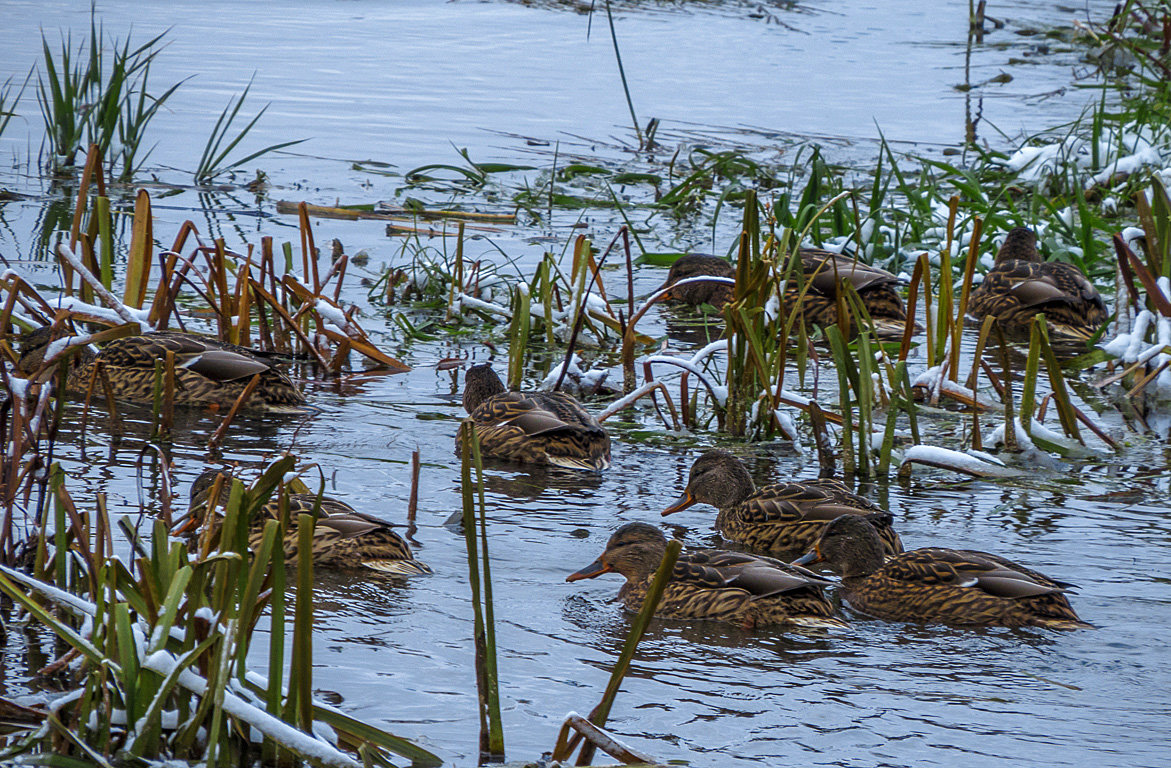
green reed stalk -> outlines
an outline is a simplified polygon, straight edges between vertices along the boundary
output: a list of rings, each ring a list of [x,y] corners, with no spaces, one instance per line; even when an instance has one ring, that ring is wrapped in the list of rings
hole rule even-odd
[[[642,606],[635,618],[611,675],[602,699],[589,716],[589,721],[599,727],[604,727],[623,680],[628,671],[637,647],[654,615],[682,548],[682,542],[672,539],[668,544],[663,558],[653,578]],[[569,759],[577,739],[571,743],[566,739],[567,729],[563,727],[553,754],[553,760],[562,761]],[[576,765],[589,765],[596,748],[591,742],[583,746]]]
[[[99,239],[99,269],[97,274],[106,290],[111,289],[113,280],[113,267],[114,251],[112,225],[109,198],[103,194],[94,198],[94,214],[97,218]]]
[[[54,463],[50,470],[50,489],[54,502],[54,570],[56,585],[61,589],[69,589],[67,567],[69,562],[67,537],[68,531],[66,516],[66,502],[64,498],[64,472],[59,463]]]
[[[983,225],[983,220],[976,216],[973,221],[973,227],[968,255],[964,267],[963,280],[959,302],[952,325],[952,333],[948,374],[952,382],[958,381],[959,358],[961,337],[974,274],[974,269],[978,254]]]
[[[1068,389],[1059,363],[1053,350],[1049,339],[1044,314],[1039,314],[1034,317],[1034,322],[1038,330],[1040,353],[1046,366],[1060,422],[1066,435],[1084,444],[1077,422],[1078,422]]]
[[[864,477],[869,477],[873,475],[871,443],[871,435],[873,428],[874,379],[872,377],[874,362],[869,335],[863,331],[859,338],[860,344],[858,360],[858,381],[859,443],[858,447],[859,463]]]
[[[485,509],[482,468],[479,441],[474,422],[465,419],[462,429],[461,491],[463,500],[463,527],[469,567],[469,585],[472,591],[476,674],[479,699],[480,733],[480,753],[483,760],[503,759],[504,751],[503,732],[499,698],[493,611],[491,604],[491,587],[487,550],[480,556],[476,535],[476,503],[478,494],[481,538],[482,545],[486,547]],[[476,483],[472,478],[472,467],[476,468]],[[482,584],[484,599],[480,599]]]
[[[927,358],[927,367],[931,369],[936,363],[934,340],[935,332],[933,325],[931,309],[931,273],[930,264],[927,256],[924,252],[920,257],[916,266],[916,271],[921,277],[921,285],[923,293],[924,313],[925,320],[924,325],[926,338],[925,347]],[[913,312],[913,308],[908,308],[908,311]]]
[[[531,325],[530,309],[531,297],[528,284],[522,281],[517,284],[512,292],[512,317],[509,329],[509,344],[508,387],[512,390],[519,390],[522,383],[525,359],[528,348]]]
[[[298,545],[297,570],[297,588],[294,613],[293,642],[290,663],[288,711],[294,712],[292,719],[303,731],[312,732],[312,634],[313,612],[313,537],[315,518],[308,514],[299,514],[297,523]]]
[[[839,408],[843,420],[842,429],[842,461],[844,474],[851,474],[855,472],[854,437],[855,422],[852,401],[850,394],[851,381],[857,382],[857,372],[854,368],[852,360],[848,353],[840,330],[836,324],[826,329],[826,335],[831,347],[839,382]],[[859,430],[862,426],[860,418],[857,422]]]
[[[1030,331],[1030,343],[1021,397],[1020,414],[1020,421],[1023,431],[1032,437],[1031,430],[1032,417],[1036,407],[1035,396],[1040,357],[1040,336],[1038,320],[1043,323],[1043,315],[1036,315]]]
[[[643,148],[644,140],[635,111],[618,43],[610,2],[606,0],[606,11],[612,43],[623,89],[635,132],[639,143],[639,149]]]

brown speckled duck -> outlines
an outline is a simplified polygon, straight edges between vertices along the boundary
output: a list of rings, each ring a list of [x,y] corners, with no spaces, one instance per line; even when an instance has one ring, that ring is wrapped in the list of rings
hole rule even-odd
[[[130,402],[149,404],[154,401],[155,362],[172,352],[175,358],[175,405],[231,407],[255,375],[260,374],[259,383],[245,403],[244,408],[274,412],[300,412],[307,401],[301,391],[275,363],[256,351],[201,335],[169,331],[121,338],[108,342],[96,353],[84,346],[71,361],[66,387],[69,391],[85,393],[88,389],[96,366],[100,361],[115,397]],[[51,328],[45,327],[24,337],[19,368],[31,376],[40,368],[51,339]],[[101,395],[100,378],[95,384],[95,391]]]
[[[795,279],[789,279],[783,297],[783,310],[786,316],[798,305],[804,323],[825,328],[839,322],[837,295],[843,278],[853,287],[874,324],[878,338],[886,340],[902,338],[906,321],[906,309],[897,290],[898,278],[888,271],[833,252],[811,248],[801,248],[800,252],[805,288],[803,296]],[[852,326],[851,334],[856,333],[859,322],[851,310],[849,320]]]
[[[711,281],[701,281],[676,285],[679,281],[696,277],[718,277],[735,279],[734,267],[727,261],[716,256],[700,254],[688,254],[681,257],[672,264],[666,280],[660,289],[670,287],[670,290],[659,300],[664,301],[675,301],[691,305],[699,305],[708,304],[720,309],[732,298],[733,284]]]
[[[610,467],[610,438],[602,426],[575,398],[563,392],[509,392],[488,362],[470,367],[465,376],[463,404],[476,428],[484,455],[529,463],[554,465],[579,470],[600,471]],[[464,429],[462,425],[457,440],[457,454],[462,443]]]
[[[1092,626],[1080,620],[1063,594],[1071,585],[1051,579],[999,556],[977,551],[927,548],[906,552],[884,561],[882,542],[869,518],[845,516],[828,523],[813,549],[794,564],[827,563],[841,578],[840,595],[856,609],[873,617],[894,621],[1011,627],[1034,626],[1066,629]]]
[[[783,310],[786,317],[799,305],[801,322],[825,328],[838,322],[838,286],[843,278],[853,286],[874,323],[878,336],[883,339],[901,339],[906,321],[905,306],[897,291],[898,278],[887,271],[829,251],[804,247],[799,251],[805,284],[804,292],[799,288],[796,280],[789,280],[783,295]],[[735,277],[733,266],[721,258],[704,255],[686,255],[673,264],[663,287],[672,286],[685,278],[702,276]],[[733,286],[714,282],[696,282],[674,287],[662,298],[690,304],[710,304],[720,308],[732,298]]]
[[[845,623],[834,616],[834,608],[821,591],[826,580],[804,569],[786,565],[778,560],[722,550],[686,550],[680,553],[655,613],[659,618],[726,621],[746,627],[785,624],[812,627],[845,627]],[[665,554],[667,541],[660,529],[645,523],[635,522],[623,525],[611,536],[602,555],[593,563],[567,577],[568,581],[592,578],[608,572],[616,572],[625,577],[626,582],[619,591],[619,598],[627,610],[634,612],[640,610],[654,576]]]
[[[351,568],[367,568],[388,574],[409,575],[432,573],[430,567],[415,559],[408,543],[383,520],[358,512],[342,501],[324,495],[319,502],[316,494],[293,493],[288,496],[288,524],[283,542],[284,553],[289,562],[295,562],[298,555],[298,519],[300,514],[310,514],[316,518],[312,543],[314,566],[340,569]],[[178,528],[177,533],[186,533],[198,528],[211,527],[210,535],[216,535],[222,519],[218,513],[210,514],[209,504],[220,470],[211,469],[204,472],[193,482],[187,520]],[[249,522],[249,546],[254,549],[260,544],[266,521],[278,519],[280,512],[279,500],[275,495]],[[217,509],[227,501],[230,486],[224,482],[214,503]]]
[[[716,449],[702,454],[692,466],[686,488],[680,498],[661,514],[669,515],[699,503],[709,504],[719,509],[715,525],[724,537],[755,551],[770,553],[801,554],[813,545],[826,522],[843,515],[863,516],[882,511],[880,507],[848,490],[844,484],[834,478],[775,483],[757,490],[747,469],[740,460],[727,451]],[[901,541],[887,519],[879,530],[887,555],[902,553]]]
[[[995,316],[1007,333],[1022,335],[1029,333],[1033,317],[1039,313],[1044,314],[1050,335],[1061,339],[1083,341],[1089,340],[1108,316],[1106,305],[1096,289],[1075,265],[1061,262],[1045,262],[1037,251],[1035,232],[1025,227],[1017,227],[1009,232],[996,257],[994,266],[972,290],[966,312],[979,320],[987,316]]]

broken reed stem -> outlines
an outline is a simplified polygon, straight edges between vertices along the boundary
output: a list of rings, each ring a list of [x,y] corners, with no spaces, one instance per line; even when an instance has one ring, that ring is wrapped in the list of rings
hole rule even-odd
[[[1001,396],[1005,407],[1005,429],[1004,436],[1005,450],[1019,453],[1020,449],[1016,439],[1014,410],[1011,373],[1007,343],[1003,329],[998,321],[995,325],[997,331],[1003,376]]]
[[[65,243],[61,242],[57,247],[57,254],[76,271],[108,308],[116,313],[126,324],[139,324],[138,320],[130,313],[125,305],[111,294],[102,284],[100,280],[89,270]]]
[[[421,457],[420,450],[416,448],[412,453],[411,462],[411,483],[407,515],[407,520],[412,530],[415,524],[418,504],[419,487],[421,466]]]
[[[209,451],[215,450],[221,443],[226,434],[227,430],[239,411],[247,401],[260,382],[260,373],[254,375],[234,403],[225,418],[209,441],[208,446]]]
[[[829,436],[825,414],[821,407],[814,401],[810,401],[808,409],[819,461],[819,478],[833,478],[836,474],[836,465],[832,443]]]
[[[634,402],[648,394],[661,390],[666,400],[673,424],[666,424],[664,419],[665,426],[669,429],[679,430],[681,424],[676,407],[665,384],[657,380],[647,382],[633,391],[614,402],[603,411],[596,416],[599,423],[603,422],[620,411],[631,406]]]
[[[1059,418],[1064,432],[1067,436],[1077,440],[1084,445],[1084,441],[1077,426],[1077,419],[1073,411],[1071,396],[1068,389],[1058,360],[1051,346],[1043,313],[1035,316],[1035,321],[1039,330],[1040,352],[1045,363],[1050,381],[1050,386],[1055,400]]]
[[[960,344],[966,311],[969,299],[982,230],[983,221],[977,216],[973,222],[973,228],[968,255],[965,266],[960,298],[952,329],[949,376],[953,382],[958,382],[959,358]]]

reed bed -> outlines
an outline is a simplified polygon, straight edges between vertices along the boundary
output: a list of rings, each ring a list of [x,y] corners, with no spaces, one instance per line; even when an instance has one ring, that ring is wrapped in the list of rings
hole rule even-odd
[[[816,445],[823,473],[883,480],[926,466],[994,480],[1017,478],[1039,451],[1071,460],[1119,450],[1119,443],[1081,408],[1070,383],[1089,365],[1107,368],[1097,386],[1114,388],[1136,413],[1164,406],[1171,387],[1171,198],[1151,156],[1167,146],[1166,43],[1142,30],[1170,28],[1164,9],[1128,0],[1106,26],[1081,30],[1102,50],[1127,50],[1140,65],[1134,74],[1102,79],[1100,104],[1063,130],[1029,138],[1012,154],[969,146],[961,163],[897,155],[883,138],[870,176],[830,165],[819,147],[800,148],[788,167],[767,166],[745,152],[696,150],[668,167],[607,167],[571,160],[512,198],[534,221],[571,207],[612,207],[628,220],[635,209],[680,220],[710,217],[714,248],[737,257],[733,296],[722,312],[724,337],[693,350],[664,347],[646,331],[660,294],[635,297],[634,264],[666,265],[671,257],[646,251],[635,228],[620,228],[604,250],[580,235],[560,255],[546,252],[528,275],[501,259],[469,256],[466,232],[495,223],[451,215],[418,217],[456,220],[453,251],[421,239],[433,230],[397,224],[411,263],[387,269],[369,289],[370,300],[383,302],[404,344],[464,333],[508,345],[508,387],[545,372],[543,385],[610,398],[599,419],[634,413],[674,434],[715,430],[718,439],[785,440]],[[341,298],[350,258],[343,255],[322,275],[308,205],[298,204],[300,247],[265,239],[239,253],[184,223],[169,250],[156,252],[150,194],[136,194],[126,247],[120,250],[99,132],[107,125],[79,106],[95,92],[124,112],[143,89],[158,38],[136,49],[116,46],[118,82],[98,83],[82,63],[104,35],[95,27],[87,48],[45,46],[45,77],[37,82],[58,165],[68,166],[82,142],[91,141],[67,237],[53,250],[63,278],[59,295],[48,296],[10,271],[1,277],[5,400],[0,409],[7,453],[0,481],[0,590],[64,642],[57,667],[70,669],[70,697],[35,726],[8,740],[0,757],[57,755],[59,764],[108,765],[119,756],[228,762],[305,760],[320,765],[388,764],[393,756],[432,766],[438,758],[408,742],[348,718],[312,697],[312,517],[297,520],[301,555],[290,584],[280,543],[291,520],[268,521],[258,547],[248,548],[248,520],[271,496],[289,493],[290,456],[275,461],[252,486],[231,482],[219,538],[193,549],[168,537],[171,510],[164,505],[147,536],[124,520],[112,525],[104,497],[76,504],[53,454],[62,415],[64,367],[81,346],[146,331],[197,326],[222,340],[288,355],[321,376],[338,376],[358,356],[391,372],[407,367],[374,344]],[[1019,370],[1001,328],[992,319],[975,326],[966,320],[967,302],[999,235],[1023,221],[1036,224],[1043,252],[1076,263],[1097,282],[1117,285],[1110,339],[1072,361],[1058,356],[1042,316],[1035,319]],[[908,322],[899,343],[879,342],[857,292],[842,291],[837,314],[855,321],[814,330],[779,309],[785,288],[806,289],[797,250],[805,244],[833,248],[908,275]],[[461,447],[461,485],[484,762],[504,758],[483,469],[474,427]],[[598,744],[623,761],[650,760],[604,733],[605,720],[679,550],[673,541],[599,705],[586,718],[569,713],[553,757],[588,765]],[[524,168],[473,162],[463,151],[464,165],[421,165],[405,177],[414,186],[482,192],[495,174]],[[49,324],[72,336],[27,379],[15,375],[14,331]],[[260,115],[229,139],[244,95],[224,109],[196,175],[204,181],[236,165],[227,158]],[[165,443],[173,419],[174,359],[157,364],[153,414],[156,438]],[[272,635],[293,643],[272,642],[266,678],[245,669],[252,633],[266,614]],[[105,406],[116,429],[118,408],[99,369],[86,394],[86,409]],[[741,223],[730,243],[714,243],[717,221],[739,210]],[[151,114],[139,97],[126,131],[140,137]],[[1145,105],[1115,92],[1129,76],[1147,88]],[[613,192],[618,183],[643,191],[643,198],[626,205]],[[130,176],[143,159],[124,149],[117,161]],[[126,563],[113,555],[116,535],[134,552]],[[623,259],[625,286],[603,267]],[[237,411],[231,409],[211,442],[213,450]],[[322,724],[335,731],[335,743],[313,735]],[[584,371],[580,352],[598,366]]]

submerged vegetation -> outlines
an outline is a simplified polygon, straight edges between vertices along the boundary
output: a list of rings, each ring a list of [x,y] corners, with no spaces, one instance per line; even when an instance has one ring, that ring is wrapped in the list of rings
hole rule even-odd
[[[236,250],[186,221],[167,250],[158,249],[151,193],[139,189],[132,210],[116,211],[107,185],[136,180],[148,156],[145,128],[180,85],[149,95],[148,78],[162,35],[137,46],[107,38],[99,24],[79,47],[66,35],[56,50],[46,40],[36,88],[53,172],[65,172],[88,147],[69,222],[50,253],[61,282],[51,290],[10,270],[1,275],[6,457],[0,484],[0,593],[60,639],[58,698],[3,743],[0,759],[27,757],[67,766],[178,759],[218,764],[303,760],[316,765],[437,765],[440,759],[420,746],[349,717],[315,697],[313,682],[313,514],[288,519],[288,494],[308,492],[291,453],[275,456],[251,486],[232,481],[217,534],[191,545],[174,537],[169,469],[174,460],[176,368],[190,362],[168,354],[152,364],[151,436],[143,442],[139,466],[162,478],[161,507],[140,510],[154,519],[143,531],[127,517],[112,521],[105,496],[75,502],[56,454],[69,368],[88,345],[170,328],[193,331],[297,365],[303,378],[336,379],[346,371],[405,373],[404,349],[439,338],[500,348],[513,391],[527,381],[605,403],[598,421],[617,420],[626,440],[785,441],[817,450],[823,474],[843,473],[849,481],[906,479],[917,464],[990,480],[1017,477],[1040,460],[1111,455],[1126,447],[1087,406],[1086,386],[1106,391],[1131,428],[1165,438],[1171,389],[1171,91],[1167,84],[1167,11],[1129,0],[1107,24],[1078,30],[1101,69],[1100,97],[1079,121],[1023,140],[1012,153],[972,143],[955,162],[898,154],[881,138],[873,169],[834,167],[817,146],[795,147],[787,164],[770,164],[744,151],[693,147],[664,160],[647,131],[625,165],[578,157],[547,169],[473,162],[422,165],[403,176],[402,195],[447,195],[444,207],[414,199],[393,212],[294,205],[300,247],[266,238]],[[1043,314],[1033,316],[1022,351],[995,318],[968,320],[969,298],[1003,236],[1020,225],[1034,228],[1042,255],[1074,265],[1112,299],[1113,314],[1088,343],[1063,344]],[[489,543],[495,550],[477,427],[466,419],[459,444],[463,534],[467,557],[482,760],[502,760],[505,746]],[[786,307],[786,292],[808,295],[801,248],[826,248],[897,273],[906,281],[906,319],[898,335],[880,334],[856,286],[834,272],[836,324],[806,322],[802,300]],[[653,228],[662,218],[735,261],[734,286],[723,308],[666,310],[664,287],[637,296],[638,271],[666,267],[682,254],[653,251]],[[323,269],[311,217],[384,218],[401,243],[400,258],[362,285],[368,301],[387,317],[386,331],[372,338],[341,294],[352,258],[343,252]],[[670,541],[602,700],[588,718],[569,713],[552,757],[589,764],[595,745],[630,763],[650,760],[601,730],[680,551]],[[544,225],[557,215],[605,207],[625,222],[603,247],[581,234],[525,269],[499,249],[471,256],[473,237],[519,217]],[[193,176],[201,185],[293,140],[229,160],[264,110],[232,134],[248,88],[221,112]],[[82,393],[81,434],[104,408],[110,431],[121,427],[109,372],[98,363]],[[260,381],[252,378],[202,449],[220,459],[226,433]],[[22,363],[21,334],[50,326],[55,340],[35,367]],[[264,675],[257,674],[253,634],[264,618],[271,638]],[[670,312],[689,322],[688,333],[655,337],[654,319]],[[296,571],[286,569],[285,538],[296,529]],[[17,90],[0,88],[0,133]],[[283,513],[257,526],[256,515],[273,498]],[[470,208],[487,199],[510,210],[490,215]],[[729,242],[715,242],[732,219],[739,222]]]

